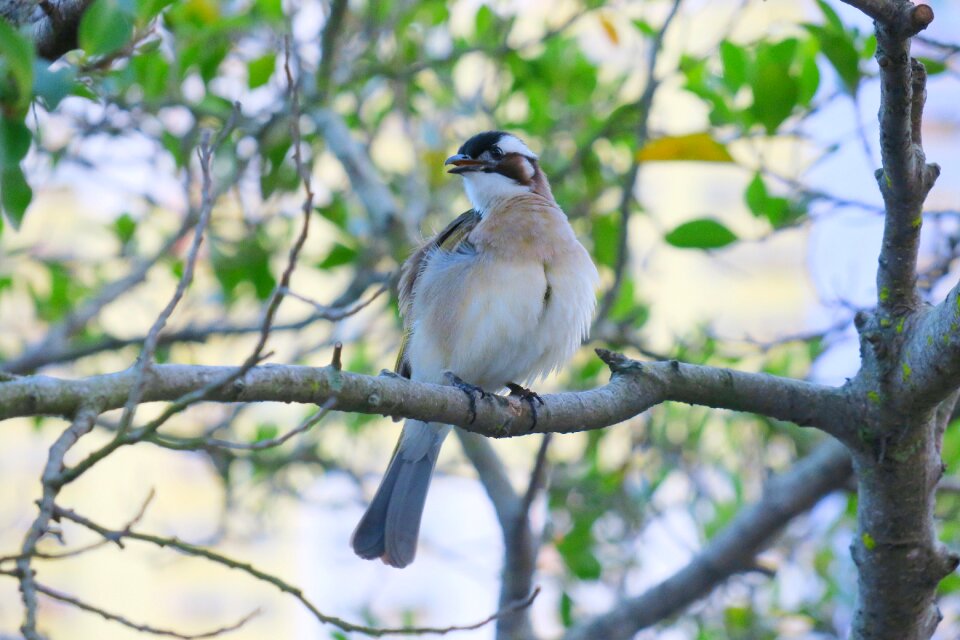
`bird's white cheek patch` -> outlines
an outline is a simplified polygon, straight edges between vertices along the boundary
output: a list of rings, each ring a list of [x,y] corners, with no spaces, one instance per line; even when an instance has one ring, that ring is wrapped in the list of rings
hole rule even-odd
[[[482,214],[487,212],[498,203],[522,195],[531,193],[531,189],[527,186],[519,184],[514,180],[497,173],[470,172],[464,175],[464,183],[465,191],[473,207]]]

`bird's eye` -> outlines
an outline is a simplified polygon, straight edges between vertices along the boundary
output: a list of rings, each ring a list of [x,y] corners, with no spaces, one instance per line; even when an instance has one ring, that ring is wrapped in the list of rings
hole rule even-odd
[[[500,148],[496,146],[491,148],[490,153],[491,157],[495,160],[499,160],[502,159],[504,154]]]

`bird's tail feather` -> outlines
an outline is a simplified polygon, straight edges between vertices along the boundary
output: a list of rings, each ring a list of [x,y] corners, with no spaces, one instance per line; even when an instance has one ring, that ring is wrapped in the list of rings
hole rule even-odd
[[[351,541],[355,553],[365,559],[381,558],[387,564],[400,568],[407,566],[415,557],[421,519],[432,474],[439,454],[440,446],[449,430],[449,426],[429,424],[411,420],[406,424],[398,446],[376,493],[354,532]]]

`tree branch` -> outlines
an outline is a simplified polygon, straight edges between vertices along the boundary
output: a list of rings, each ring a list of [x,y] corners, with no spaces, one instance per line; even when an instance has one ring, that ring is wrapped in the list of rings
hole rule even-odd
[[[319,109],[310,113],[319,131],[318,134],[330,150],[339,160],[347,174],[353,191],[361,201],[369,216],[375,232],[382,232],[390,227],[397,210],[392,194],[381,179],[363,147],[353,137],[349,128],[340,115],[329,109]]]
[[[841,0],[858,9],[882,25],[890,25],[896,27],[893,33],[902,38],[908,38],[925,29],[933,21],[933,11],[928,5],[913,5],[912,2],[901,0]]]
[[[183,640],[197,640],[215,637],[226,634],[241,628],[261,612],[258,608],[234,623],[208,631],[191,634],[169,629],[157,627],[148,624],[134,622],[124,616],[111,612],[70,595],[38,583],[35,586],[37,591],[51,598],[70,605],[82,610],[99,615],[103,618],[139,632],[153,635],[177,638]],[[13,572],[0,571],[0,574],[12,574]]]
[[[877,277],[879,308],[895,316],[918,307],[919,299],[916,290],[916,270],[923,202],[939,175],[940,169],[936,164],[927,164],[920,140],[920,125],[925,94],[926,74],[922,64],[910,58],[910,37],[928,26],[933,21],[933,12],[928,5],[914,5],[908,0],[844,0],[874,18],[877,38],[876,58],[880,68],[881,86],[881,106],[879,114],[882,169],[875,173],[886,208],[885,227]]]
[[[26,640],[43,640],[37,630],[37,595],[38,587],[31,561],[39,541],[46,534],[56,506],[55,501],[63,485],[64,458],[67,452],[83,436],[91,431],[100,412],[100,408],[91,404],[89,398],[76,410],[73,422],[56,440],[50,448],[47,461],[41,477],[42,496],[38,504],[38,513],[26,534],[21,549],[20,555],[16,561],[16,574],[19,579],[19,586],[24,607],[24,620],[20,629]]]
[[[755,413],[843,435],[849,410],[846,390],[769,375],[673,362],[640,363],[607,351],[602,353],[614,371],[610,383],[592,390],[544,396],[544,406],[538,408],[538,421],[534,428],[528,403],[513,398],[491,397],[478,401],[475,421],[471,422],[468,397],[457,389],[385,376],[375,377],[323,368],[277,365],[254,367],[226,386],[216,384],[234,375],[238,368],[182,365],[157,365],[151,369],[144,391],[143,402],[172,401],[208,388],[205,400],[220,402],[259,402],[266,401],[320,404],[333,397],[339,411],[376,414],[452,424],[489,437],[507,437],[540,433],[568,433],[607,427],[634,416],[666,400]],[[136,374],[128,370],[76,380],[66,380],[43,376],[22,377],[0,383],[0,419],[41,415],[70,415],[91,398],[96,398],[106,410],[122,407]],[[128,436],[135,442],[142,429],[133,429]]]
[[[957,290],[932,311],[921,307],[917,287],[917,257],[924,200],[939,174],[939,166],[926,163],[921,142],[921,127],[927,77],[923,65],[910,57],[910,37],[929,25],[934,16],[931,8],[904,0],[844,0],[874,18],[881,83],[880,136],[883,167],[876,175],[885,206],[885,225],[877,275],[878,313],[858,313],[855,320],[861,339],[862,368],[850,386],[853,394],[864,396],[857,420],[858,438],[849,442],[858,481],[857,532],[850,549],[858,570],[858,595],[851,636],[858,639],[888,638],[922,640],[932,637],[942,617],[937,607],[937,584],[957,567],[960,558],[938,542],[934,514],[936,486],[942,476],[941,443],[945,417],[952,410],[960,367],[956,364]]]
[[[603,297],[599,306],[596,323],[606,319],[620,292],[629,257],[629,222],[635,197],[634,192],[639,175],[640,166],[639,153],[635,153],[629,170],[623,184],[619,208],[620,220],[620,232],[618,238],[617,255],[614,271],[614,281]],[[673,0],[672,5],[661,27],[651,42],[646,68],[647,74],[647,82],[643,92],[636,105],[639,115],[639,119],[635,129],[635,143],[638,152],[646,144],[648,136],[648,122],[655,94],[661,81],[655,76],[657,62],[667,30],[677,13],[682,0]]]
[[[905,413],[920,413],[932,410],[955,391],[960,374],[960,284],[958,284],[941,303],[932,309],[921,312],[917,317],[909,318],[904,329],[908,329],[898,368],[892,372],[892,384],[900,391],[893,395],[899,400],[899,409]]]
[[[743,510],[682,569],[669,578],[639,596],[623,600],[610,611],[574,627],[568,631],[563,640],[628,640],[641,630],[677,614],[694,602],[707,595],[718,585],[733,575],[751,570],[756,556],[790,520],[807,510],[831,492],[844,486],[851,473],[850,459],[844,447],[834,441],[829,441],[794,466],[790,471],[771,481],[759,501]]]
[[[504,550],[500,595],[500,607],[527,596],[533,590],[533,578],[538,547],[531,534],[528,513],[527,493],[521,498],[510,483],[507,472],[488,439],[461,429],[456,429],[464,451],[475,467],[488,496],[494,506],[502,534]],[[497,621],[497,640],[522,640],[535,638],[526,609],[502,617]],[[538,476],[543,465],[543,446],[534,464],[534,476]],[[532,483],[528,495],[534,492]]]

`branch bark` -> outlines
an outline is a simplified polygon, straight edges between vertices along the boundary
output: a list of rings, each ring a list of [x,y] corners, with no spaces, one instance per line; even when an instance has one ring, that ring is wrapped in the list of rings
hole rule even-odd
[[[952,410],[960,377],[957,290],[935,309],[922,308],[916,285],[917,263],[923,204],[940,171],[938,165],[926,163],[920,138],[927,77],[923,65],[910,57],[910,38],[933,21],[932,9],[903,0],[843,0],[874,18],[881,83],[880,134],[883,167],[875,173],[885,206],[885,226],[877,273],[878,305],[876,312],[858,314],[856,321],[861,340],[862,367],[849,389],[859,405],[857,422],[858,438],[849,442],[859,485],[858,534],[850,548],[859,573],[858,598],[851,636],[857,639],[926,640],[933,635],[942,617],[935,602],[938,582],[955,570],[960,558],[938,541],[933,514],[935,491],[943,472],[940,450],[946,415]]]
[[[288,402],[322,404],[333,397],[338,410],[440,422],[460,426],[469,431],[492,437],[507,437],[537,433],[566,433],[603,428],[623,421],[667,400],[760,414],[842,435],[849,408],[847,390],[769,375],[672,362],[640,363],[610,352],[602,352],[613,372],[610,383],[593,390],[546,395],[534,427],[528,403],[504,396],[477,401],[476,420],[472,421],[467,395],[450,387],[419,383],[389,376],[374,377],[325,368],[277,365],[254,367],[228,385],[210,391],[205,400],[220,402]],[[75,380],[66,380],[43,376],[17,378],[0,383],[0,419],[41,415],[70,415],[92,398],[105,410],[122,407],[137,374],[132,370]],[[230,377],[237,368],[181,365],[156,365],[148,373],[143,394],[143,402],[173,401]]]
[[[457,433],[464,451],[476,469],[480,480],[494,507],[501,530],[504,544],[504,552],[501,576],[500,603],[509,603],[525,597],[532,592],[537,546],[533,541],[525,502],[512,486],[505,467],[488,440],[481,436],[457,428]],[[533,640],[535,636],[530,622],[528,609],[521,609],[497,619],[497,640]]]

